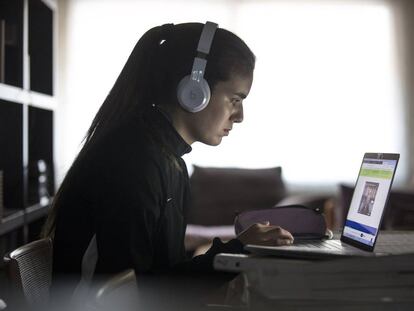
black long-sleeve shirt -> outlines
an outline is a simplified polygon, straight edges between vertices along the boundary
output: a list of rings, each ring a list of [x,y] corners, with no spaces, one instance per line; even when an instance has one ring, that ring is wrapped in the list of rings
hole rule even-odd
[[[186,211],[190,206],[188,173],[184,162],[181,157],[192,149],[176,131],[168,119],[157,108],[152,108],[145,115],[142,121],[138,122],[137,117],[132,117],[121,126],[113,130],[97,143],[90,147],[70,170],[70,181],[60,195],[57,202],[58,207],[54,245],[53,271],[55,276],[63,273],[80,276],[82,259],[92,237],[96,234],[98,257],[95,273],[114,273],[133,267],[137,273],[156,272],[207,272],[212,270],[212,262],[214,255],[220,252],[242,252],[242,244],[236,239],[225,244],[216,238],[211,249],[205,254],[186,262],[184,244],[184,238],[186,226]]]

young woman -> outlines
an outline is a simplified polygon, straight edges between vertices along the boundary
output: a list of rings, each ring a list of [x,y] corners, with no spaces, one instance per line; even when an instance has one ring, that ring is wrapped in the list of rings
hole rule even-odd
[[[229,135],[235,123],[243,121],[243,100],[247,97],[252,83],[255,58],[252,52],[242,40],[232,33],[212,24],[187,23],[174,25],[169,24],[153,28],[144,34],[135,47],[112,89],[91,124],[83,147],[66,176],[56,196],[45,229],[46,234],[54,238],[53,271],[55,275],[66,274],[91,278],[93,274],[118,272],[128,268],[134,268],[136,273],[190,273],[212,271],[212,262],[214,255],[220,252],[241,252],[245,243],[268,244],[289,244],[293,239],[290,233],[280,228],[262,224],[253,225],[235,239],[225,243],[216,238],[208,253],[189,260],[185,259],[184,238],[186,227],[186,210],[190,208],[188,176],[186,166],[181,157],[192,150],[190,145],[197,141],[210,145],[219,145],[224,137]]]

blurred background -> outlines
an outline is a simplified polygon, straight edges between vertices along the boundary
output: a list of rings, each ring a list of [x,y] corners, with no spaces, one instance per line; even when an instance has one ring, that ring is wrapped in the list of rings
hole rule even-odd
[[[58,102],[55,118],[55,152],[56,176],[59,183],[79,150],[81,142],[92,119],[108,93],[136,42],[145,31],[154,26],[169,23],[214,21],[243,38],[257,56],[257,63],[252,90],[245,104],[245,120],[216,148],[195,143],[192,152],[185,157],[191,173],[193,164],[204,166],[255,168],[282,166],[285,182],[292,188],[333,191],[338,182],[354,182],[364,152],[400,152],[401,158],[396,177],[396,185],[406,186],[411,182],[414,162],[412,158],[413,143],[410,138],[413,131],[412,65],[411,60],[412,34],[409,30],[413,15],[413,5],[408,1],[349,0],[345,1],[309,0],[298,1],[264,0],[161,1],[157,0],[67,0],[58,2],[58,32],[56,97]]]
[[[41,226],[48,211],[50,201],[80,149],[88,127],[113,85],[137,41],[149,28],[166,23],[199,22],[213,21],[243,38],[257,56],[253,87],[244,105],[245,118],[218,147],[213,147],[195,143],[192,152],[184,156],[190,173],[195,205],[208,203],[204,210],[227,208],[229,223],[243,202],[254,208],[282,203],[305,203],[305,201],[280,201],[290,195],[303,194],[322,195],[319,206],[323,207],[327,198],[336,198],[344,193],[340,185],[347,185],[351,195],[364,152],[380,152],[401,153],[393,190],[414,193],[414,142],[411,138],[414,131],[414,39],[413,35],[414,3],[408,0],[168,0],[0,0],[0,161],[0,237],[23,226],[23,241],[30,240],[31,232],[26,225],[36,220]],[[402,220],[407,218],[407,206],[414,220],[414,197],[400,205]],[[264,182],[268,179],[266,194],[260,194],[260,183]],[[223,197],[222,203],[207,201],[214,197]],[[348,200],[342,200],[342,214],[346,211]],[[234,207],[229,208],[229,197],[235,198]],[[217,193],[210,192],[213,183],[218,186]],[[215,181],[202,177],[216,176]],[[216,212],[212,224],[219,218]],[[38,227],[33,233],[34,238],[39,231]],[[228,184],[217,184],[228,179]],[[253,195],[248,200],[242,195]],[[252,206],[261,199],[263,203]]]

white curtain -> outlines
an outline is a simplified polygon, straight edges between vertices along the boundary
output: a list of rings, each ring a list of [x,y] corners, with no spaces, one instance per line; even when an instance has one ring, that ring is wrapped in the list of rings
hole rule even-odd
[[[198,146],[194,148],[194,153],[188,156],[188,163],[225,166],[256,167],[282,165],[286,181],[292,183],[333,184],[340,181],[354,182],[364,152],[400,152],[402,156],[397,176],[400,181],[406,179],[407,167],[407,155],[401,74],[397,57],[395,25],[393,10],[387,3],[375,1],[246,1],[238,8],[235,29],[248,43],[257,55],[257,65],[253,89],[245,104],[245,122],[233,131],[230,138],[217,148]]]

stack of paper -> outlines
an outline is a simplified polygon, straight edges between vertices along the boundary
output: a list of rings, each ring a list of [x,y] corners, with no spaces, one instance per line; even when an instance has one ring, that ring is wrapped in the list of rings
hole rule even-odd
[[[414,302],[414,254],[365,258],[350,258],[338,260],[314,262],[283,260],[275,260],[271,258],[261,258],[260,263],[256,266],[260,268],[245,271],[249,288],[265,297],[272,299],[334,300],[339,301],[403,302],[408,301]]]

